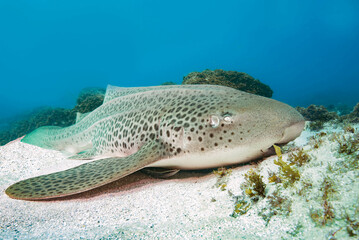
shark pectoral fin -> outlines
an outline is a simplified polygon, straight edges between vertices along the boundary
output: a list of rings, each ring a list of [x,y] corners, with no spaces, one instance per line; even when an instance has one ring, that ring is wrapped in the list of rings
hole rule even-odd
[[[161,142],[157,140],[146,144],[137,152],[127,157],[121,158],[108,158],[90,162],[67,170],[24,180],[16,183],[7,188],[5,192],[10,197],[15,199],[32,200],[37,200],[61,197],[71,195],[89,190],[101,186],[119,179],[136,171],[162,158],[166,153]]]
[[[176,174],[181,170],[177,169],[169,169],[165,168],[149,167],[150,168],[145,168],[140,171],[144,172],[146,174],[152,176],[150,177],[161,178],[168,178]]]

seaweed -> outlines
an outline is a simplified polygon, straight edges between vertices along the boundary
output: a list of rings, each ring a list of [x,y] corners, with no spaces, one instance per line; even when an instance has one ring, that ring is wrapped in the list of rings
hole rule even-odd
[[[284,184],[284,187],[287,187],[300,179],[300,174],[298,170],[294,165],[296,164],[294,163],[286,163],[283,159],[280,147],[273,145],[278,158],[273,162],[278,166],[279,166],[280,171],[279,176]]]
[[[235,201],[233,213],[230,216],[235,218],[248,212],[253,202],[257,202],[260,198],[264,198],[265,196],[265,190],[266,186],[264,182],[263,181],[263,177],[253,169],[251,169],[244,175],[245,181],[241,186],[242,191],[243,189],[244,195],[239,196],[235,196],[229,191],[228,190],[229,195],[235,198]]]
[[[212,172],[217,176],[217,180],[215,186],[220,188],[220,190],[225,191],[227,186],[228,178],[232,172],[232,170],[231,169],[227,169],[224,167],[222,167],[215,170]]]
[[[323,191],[323,195],[322,199],[324,200],[328,200],[332,195],[336,193],[335,189],[333,187],[333,181],[329,178],[325,178],[323,182],[323,185],[321,189],[319,190]]]
[[[268,179],[269,183],[280,183],[282,182],[280,178],[278,177],[276,173],[272,172],[269,172],[269,176]]]
[[[317,121],[310,121],[308,127],[309,130],[314,131],[319,131],[323,129],[324,127],[325,121],[319,120],[315,120]]]
[[[302,149],[304,148],[300,148],[299,150],[290,154],[288,159],[290,163],[292,163],[299,167],[303,166],[305,163],[309,162],[310,158],[310,156]]]
[[[306,193],[310,188],[311,190],[313,186],[312,183],[306,182],[307,181],[302,181],[302,186],[298,191],[298,195],[301,196],[305,195],[305,191]]]
[[[326,133],[322,131],[323,132],[320,132],[316,134],[310,138],[310,144],[311,144],[313,148],[318,149],[323,143],[323,139],[321,138],[327,135],[327,133]]]
[[[353,220],[347,215],[346,218],[346,220],[348,224],[346,228],[348,234],[352,237],[359,236],[359,221]]]
[[[339,135],[333,135],[334,139],[338,144],[338,153],[342,154],[351,155],[358,152],[359,150],[359,134],[354,134],[356,135],[351,135],[347,137],[343,135],[337,136]]]
[[[327,224],[334,219],[334,213],[332,205],[327,200],[323,202],[323,209],[319,210],[312,210],[310,214],[311,219],[317,224],[323,226]]]
[[[279,195],[279,193],[278,188],[277,190],[267,197],[269,207],[267,208],[262,209],[262,210],[259,215],[263,218],[264,222],[265,220],[267,225],[272,217],[276,215],[283,215],[288,216],[292,211],[291,207],[292,203],[290,200]]]
[[[263,177],[258,173],[252,169],[251,169],[244,175],[245,181],[240,188],[244,189],[245,194],[249,196],[252,200],[257,201],[258,201],[259,197],[265,197],[265,190],[266,186],[264,182],[263,181]]]
[[[269,205],[270,205],[272,209],[276,209],[278,211],[284,211],[289,214],[291,211],[290,202],[288,199],[284,198],[279,195],[278,190],[271,195],[266,198],[269,200]]]
[[[322,209],[312,210],[310,216],[315,223],[323,226],[329,223],[334,219],[335,215],[333,207],[329,200],[330,200],[330,196],[331,196],[336,192],[333,187],[333,183],[331,179],[327,178],[325,178],[322,185],[321,191],[323,191],[322,201]]]
[[[355,133],[355,131],[354,127],[353,127],[349,124],[345,125],[343,128],[344,132],[351,133]]]
[[[359,169],[359,133],[354,132],[353,134],[351,129],[349,133],[339,134],[333,134],[330,138],[330,140],[336,143],[337,143],[337,149],[336,149],[339,154],[345,157],[346,161],[345,162],[344,161],[342,166],[341,171],[345,170],[349,171],[350,170]]]
[[[237,199],[235,203],[234,211],[233,212],[230,216],[236,218],[241,215],[243,215],[247,213],[251,206],[251,203],[242,199]]]

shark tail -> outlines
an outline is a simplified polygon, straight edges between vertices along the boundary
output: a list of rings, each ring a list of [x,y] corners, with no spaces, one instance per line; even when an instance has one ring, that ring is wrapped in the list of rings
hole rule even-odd
[[[22,142],[37,146],[48,149],[54,149],[53,144],[54,137],[62,127],[54,126],[45,126],[37,129],[26,135],[21,141]]]

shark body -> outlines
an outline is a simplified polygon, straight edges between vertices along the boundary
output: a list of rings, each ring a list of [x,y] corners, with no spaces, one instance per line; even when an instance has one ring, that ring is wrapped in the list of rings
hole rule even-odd
[[[33,200],[61,197],[86,191],[119,179],[138,170],[148,167],[160,167],[172,169],[200,169],[231,165],[252,160],[259,157],[274,144],[284,144],[299,136],[304,127],[304,119],[294,108],[275,100],[220,86],[204,85],[184,85],[180,86],[168,86],[133,88],[108,87],[103,105],[88,114],[78,117],[77,123],[67,128],[49,127],[42,127],[25,136],[21,141],[41,147],[62,151],[68,154],[74,159],[99,159],[67,170],[24,180],[10,186],[6,191],[11,198]]]

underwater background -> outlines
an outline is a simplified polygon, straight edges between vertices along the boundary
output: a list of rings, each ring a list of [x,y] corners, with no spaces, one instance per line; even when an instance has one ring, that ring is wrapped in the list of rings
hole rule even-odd
[[[276,239],[359,239],[359,229],[359,0],[286,1],[282,0],[170,1],[157,0],[97,1],[0,0],[0,239]],[[105,87],[109,84],[122,87],[151,86],[172,83],[179,84],[206,83],[207,79],[213,84],[222,84],[279,100],[295,107],[308,122],[300,136],[285,146],[273,146],[273,155],[248,164],[201,171],[181,171],[172,178],[160,179],[138,172],[100,188],[67,198],[47,201],[23,201],[10,198],[4,193],[9,186],[23,179],[75,167],[87,161],[72,160],[60,152],[20,142],[20,137],[44,125],[68,126],[74,123],[77,116],[91,111],[103,103]]]
[[[245,1],[241,0],[215,1],[211,0],[201,1],[146,1],[142,0],[126,1],[45,1],[41,0],[25,1],[0,1],[0,77],[1,81],[0,96],[0,120],[2,124],[17,115],[23,114],[41,106],[73,108],[80,90],[87,87],[104,87],[108,84],[125,87],[160,85],[169,81],[181,84],[183,77],[192,72],[197,71],[220,69],[244,72],[270,86],[273,91],[273,98],[295,106],[306,107],[311,104],[324,105],[347,105],[351,110],[358,101],[359,79],[358,57],[359,53],[359,2],[354,0],[336,1],[332,0],[324,1]]]

